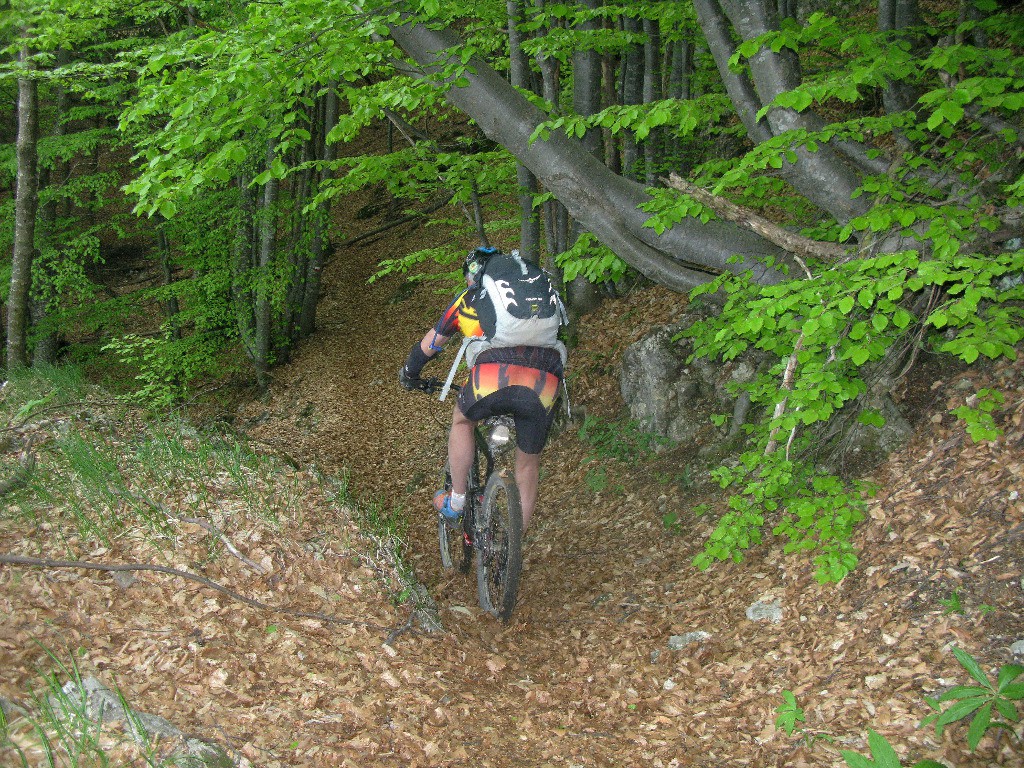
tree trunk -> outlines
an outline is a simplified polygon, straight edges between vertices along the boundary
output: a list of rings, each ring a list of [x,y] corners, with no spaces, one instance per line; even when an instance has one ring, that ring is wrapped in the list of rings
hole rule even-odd
[[[170,242],[166,230],[166,226],[162,220],[158,225],[158,246],[159,250],[163,285],[168,288],[174,283]],[[181,330],[178,320],[180,309],[177,296],[172,294],[162,303],[162,307],[166,324],[169,328],[169,337],[174,340],[181,340]]]
[[[644,47],[643,102],[648,104],[662,99],[661,44],[659,25],[657,21],[643,19],[643,29],[647,37]],[[645,182],[650,186],[655,186],[658,167],[662,158],[661,145],[664,132],[661,128],[653,128],[644,145]]]
[[[52,292],[43,290],[43,295],[31,300],[31,323],[35,332],[35,341],[32,357],[33,366],[55,364],[60,341],[55,331],[47,329],[47,319],[53,299]],[[41,244],[40,252],[44,254],[45,274],[39,269],[40,262],[36,259],[33,268],[33,281],[36,286],[51,281],[54,261],[58,249],[54,237],[57,220],[57,205],[55,197],[51,192],[48,200],[40,203],[37,219],[37,239]],[[63,119],[67,111],[69,99],[67,91],[61,84],[56,85],[55,114],[51,136],[58,139],[65,134],[65,124]],[[56,184],[55,178],[59,177],[63,162],[57,157],[52,157],[48,165],[40,164],[38,188],[42,199],[44,191]],[[67,65],[70,60],[70,52],[64,49],[56,51],[56,68]]]
[[[592,48],[582,44],[575,52],[573,58],[573,104],[575,112],[582,116],[592,115],[601,110],[602,86],[602,75],[601,56]],[[600,303],[599,286],[579,275],[567,287],[566,293],[571,326],[575,326],[579,316],[595,309]],[[599,161],[603,153],[601,132],[596,129],[589,129],[582,139],[582,148]],[[600,23],[593,18],[578,25],[581,30],[592,31],[600,29]],[[601,7],[601,0],[581,0],[581,5],[591,11],[595,11]],[[578,222],[568,239],[574,243],[580,235],[580,228]]]
[[[518,198],[520,213],[520,233],[519,250],[524,259],[536,264],[540,262],[541,240],[540,214],[533,206],[533,199],[539,188],[536,177],[525,165],[517,162],[517,182],[519,189]],[[513,86],[524,89],[529,89],[531,84],[530,68],[528,58],[522,47],[523,37],[520,25],[525,19],[524,9],[520,0],[507,0],[506,7],[510,56],[510,79]]]
[[[644,47],[637,43],[630,45],[622,59],[621,90],[621,103],[625,106],[640,105],[643,101],[644,67]],[[622,174],[632,179],[639,179],[637,164],[639,157],[639,151],[634,132],[630,129],[623,129],[622,134]],[[642,30],[641,20],[625,15],[622,20],[624,31],[638,36]]]
[[[571,215],[623,260],[650,279],[675,290],[684,291],[708,281],[711,274],[722,270],[749,271],[758,282],[773,283],[786,279],[786,274],[763,263],[764,257],[775,257],[779,263],[796,268],[797,264],[776,246],[736,225],[717,221],[703,223],[689,218],[660,234],[644,225],[649,217],[638,207],[651,199],[642,185],[617,176],[562,131],[551,132],[546,139],[529,142],[534,129],[546,118],[481,59],[473,58],[468,69],[462,73],[467,85],[450,88],[446,97],[451,104],[473,118],[487,137],[501,145],[534,173],[547,189],[566,205]],[[459,42],[452,32],[398,22],[389,28],[397,44],[428,72],[436,72],[448,59],[458,59]]]
[[[693,0],[700,26],[706,38],[729,97],[751,141],[758,145],[772,138],[772,131],[764,121],[757,121],[756,115],[762,105],[751,81],[744,72],[734,72],[729,63],[736,50],[730,26],[717,0]]]
[[[866,196],[854,197],[861,184],[860,176],[829,145],[820,145],[815,153],[799,147],[792,148],[798,157],[797,163],[783,163],[783,174],[801,194],[843,223],[867,212],[871,205]],[[780,94],[795,89],[801,82],[799,63],[794,52],[784,48],[778,54],[765,46],[749,59],[750,70],[760,104],[768,104]],[[780,28],[775,0],[722,0],[722,7],[736,31],[743,40],[750,40]],[[787,131],[801,129],[813,132],[824,128],[824,122],[810,110],[800,112],[787,108],[773,108],[767,114],[765,119],[773,135],[779,135]],[[721,63],[717,51],[715,57],[721,72]]]
[[[312,213],[312,223],[311,254],[307,265],[299,326],[300,339],[311,335],[315,329],[316,311],[321,289],[321,279],[328,249],[327,229],[329,221],[327,210],[317,210]],[[317,177],[317,189],[325,183],[330,173],[329,169],[336,157],[336,145],[327,141],[327,137],[338,121],[339,106],[335,84],[330,85],[324,97],[322,147],[323,165]],[[389,129],[393,125],[389,122]]]
[[[273,263],[276,240],[276,207],[279,185],[278,179],[271,176],[265,185],[258,215],[259,229],[258,271],[255,308],[254,347],[254,362],[256,370],[258,387],[265,392],[269,387],[269,376],[272,336],[272,312],[270,271]],[[275,141],[269,140],[267,146],[267,167],[270,167],[275,156]]]
[[[905,28],[922,24],[916,0],[880,0],[878,8],[878,26],[881,31],[890,33],[892,44],[908,38]],[[913,109],[920,95],[919,91],[902,82],[889,81],[883,92],[883,102],[886,112],[890,114]]]
[[[15,221],[11,279],[7,313],[7,366],[9,370],[28,366],[27,341],[29,321],[29,304],[39,186],[37,146],[38,136],[38,89],[35,79],[21,76],[18,80],[18,129],[16,143],[16,176]],[[23,49],[20,58],[29,70],[33,69],[27,49]]]
[[[247,356],[251,359],[255,360],[256,348],[254,336],[255,326],[254,306],[255,298],[251,283],[255,265],[255,231],[254,227],[256,203],[249,173],[241,172],[237,181],[240,200],[239,205],[240,211],[238,229],[233,248],[232,271],[232,302],[240,340]]]

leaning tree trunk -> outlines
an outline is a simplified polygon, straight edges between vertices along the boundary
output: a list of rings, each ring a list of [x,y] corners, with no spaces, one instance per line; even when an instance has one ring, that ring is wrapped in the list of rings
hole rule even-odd
[[[37,147],[38,135],[38,90],[36,82],[30,75],[18,79],[16,162],[15,222],[11,280],[7,312],[7,368],[12,369],[28,366],[27,343],[29,319],[29,304],[39,184]],[[27,68],[32,69],[28,50],[23,48],[20,58]]]
[[[618,176],[561,131],[552,131],[545,140],[529,141],[535,129],[546,117],[483,61],[475,57],[461,74],[467,84],[447,90],[447,101],[473,118],[487,137],[504,147],[538,177],[542,184],[566,205],[571,215],[628,264],[653,281],[682,292],[707,282],[712,274],[722,270],[751,271],[754,280],[764,283],[776,283],[788,278],[782,271],[765,265],[763,258],[771,256],[795,271],[799,266],[783,251],[758,235],[729,222],[684,220],[660,234],[645,225],[649,216],[638,208],[651,200],[643,185]],[[408,55],[423,67],[425,77],[460,57],[459,41],[450,31],[397,22],[390,27],[391,36]]]

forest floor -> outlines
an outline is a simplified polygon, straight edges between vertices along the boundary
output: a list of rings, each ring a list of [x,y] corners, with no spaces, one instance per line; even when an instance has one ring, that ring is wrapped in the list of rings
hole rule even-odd
[[[959,767],[1024,764],[1021,734],[988,735],[971,754],[962,723],[939,735],[919,723],[929,711],[923,698],[969,680],[949,649],[963,647],[989,671],[1012,662],[1009,644],[1024,637],[1024,360],[944,373],[907,387],[920,415],[912,444],[875,470],[868,518],[855,532],[860,566],[839,584],[818,585],[813,563],[769,539],[740,562],[697,571],[690,563],[712,528],[711,520],[691,514],[702,503],[721,510],[723,498],[672,451],[630,462],[599,455],[573,428],[555,435],[544,454],[540,504],[526,541],[526,562],[518,608],[505,626],[476,607],[475,581],[440,569],[430,498],[442,465],[450,405],[399,388],[395,375],[409,348],[435,320],[447,298],[428,285],[408,286],[398,277],[366,283],[379,259],[430,245],[431,232],[408,225],[376,241],[339,249],[326,268],[318,331],[274,375],[269,396],[241,404],[231,415],[235,426],[268,450],[297,462],[288,480],[301,499],[276,527],[244,530],[228,516],[222,525],[241,554],[271,573],[260,574],[223,550],[212,559],[199,528],[183,526],[166,560],[260,600],[343,620],[269,614],[195,583],[148,571],[127,585],[97,572],[0,567],[0,695],[15,701],[46,660],[41,648],[70,648],[82,670],[118,687],[133,706],[224,745],[243,765],[276,766],[573,766],[842,766],[842,748],[866,754],[868,729],[882,733],[907,761],[929,757]],[[619,355],[653,325],[670,321],[681,311],[679,296],[649,287],[609,301],[585,320],[581,342],[571,355],[573,404],[592,416],[618,421],[624,414],[617,383]],[[361,503],[396,511],[408,521],[407,561],[436,603],[445,631],[431,634],[418,627],[359,540],[350,517],[326,500],[311,468],[329,475],[348,474],[348,486]],[[975,445],[949,411],[983,386],[1003,391],[999,440]],[[5,522],[0,550],[40,555],[60,550],[40,528]],[[153,562],[152,547],[126,538],[89,554],[102,562]],[[784,691],[791,691],[806,718],[790,736],[775,724]],[[758,600],[780,602],[781,622],[751,621],[745,609]],[[706,639],[677,648],[669,638],[706,631]],[[662,521],[669,512],[679,516],[673,532]],[[182,497],[178,513],[197,514]],[[383,219],[355,222],[369,231]]]

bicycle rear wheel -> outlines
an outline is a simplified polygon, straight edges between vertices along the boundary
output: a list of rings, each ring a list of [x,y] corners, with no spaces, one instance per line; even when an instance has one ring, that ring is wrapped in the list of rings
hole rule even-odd
[[[522,565],[522,513],[519,492],[514,480],[500,472],[494,472],[490,477],[485,488],[483,502],[477,513],[476,535],[478,598],[481,608],[505,622],[509,620],[516,604]]]

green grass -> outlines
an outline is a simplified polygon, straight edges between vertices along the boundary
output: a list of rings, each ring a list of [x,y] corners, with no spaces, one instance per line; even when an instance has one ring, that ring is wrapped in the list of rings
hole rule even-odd
[[[102,391],[92,390],[75,368],[20,371],[0,393],[0,426],[9,437],[8,456],[15,450],[30,450],[36,457],[35,467],[22,486],[4,497],[0,518],[20,518],[53,526],[60,541],[76,537],[105,544],[128,530],[142,530],[155,542],[166,534],[170,516],[207,517],[216,525],[230,517],[237,526],[248,520],[278,527],[283,519],[295,520],[301,514],[304,494],[291,466],[276,457],[259,454],[233,435],[218,433],[203,435],[186,422],[145,413],[110,399]]]

